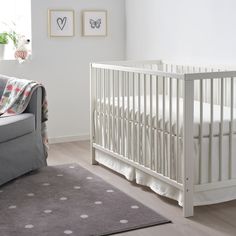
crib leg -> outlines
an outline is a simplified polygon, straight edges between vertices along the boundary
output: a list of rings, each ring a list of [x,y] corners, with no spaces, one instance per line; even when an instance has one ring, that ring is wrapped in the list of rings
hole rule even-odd
[[[90,147],[91,153],[91,164],[93,165],[97,165],[98,163],[95,159],[95,148],[93,147],[93,143],[91,140],[91,149]]]
[[[193,194],[189,192],[192,192],[187,189],[185,189],[184,195],[183,210],[183,216],[186,217],[190,217],[194,215],[194,211],[193,198]]]

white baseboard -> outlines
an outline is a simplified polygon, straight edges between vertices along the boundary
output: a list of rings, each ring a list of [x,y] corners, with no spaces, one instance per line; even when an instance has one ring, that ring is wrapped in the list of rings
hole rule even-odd
[[[85,141],[90,139],[90,135],[89,134],[85,134],[83,135],[73,136],[69,136],[53,137],[49,138],[49,144],[60,143],[70,142],[79,141]]]

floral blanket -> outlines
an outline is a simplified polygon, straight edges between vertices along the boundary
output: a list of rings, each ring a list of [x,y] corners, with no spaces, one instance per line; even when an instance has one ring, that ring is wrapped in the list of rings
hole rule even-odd
[[[48,119],[48,108],[45,89],[42,85],[37,82],[29,80],[22,79],[18,79],[13,77],[9,77],[7,80],[7,83],[0,101],[0,116],[9,116],[19,114],[23,112],[24,112],[30,101],[31,97],[33,93],[38,87],[42,87],[43,92],[42,107],[42,137],[46,153],[47,153],[48,149],[48,140],[46,122]]]

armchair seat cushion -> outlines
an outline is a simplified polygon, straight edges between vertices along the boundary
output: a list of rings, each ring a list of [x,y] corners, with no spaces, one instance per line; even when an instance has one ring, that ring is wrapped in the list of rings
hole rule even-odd
[[[8,117],[0,117],[0,143],[3,142],[5,142],[9,140],[14,139],[19,137],[30,133],[34,131],[35,131],[35,117],[33,114],[27,113],[22,113],[22,114],[10,116]]]

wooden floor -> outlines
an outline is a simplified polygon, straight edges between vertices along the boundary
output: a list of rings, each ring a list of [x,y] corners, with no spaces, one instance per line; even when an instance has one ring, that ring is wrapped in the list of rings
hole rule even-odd
[[[171,220],[174,223],[152,227],[120,234],[116,235],[139,236],[177,236],[181,235],[192,236],[203,236],[207,235],[211,236],[226,235],[232,235],[236,236],[236,200],[230,202],[207,206],[195,207],[195,216],[187,219],[182,217],[182,210],[175,201],[169,200],[156,194],[148,189],[131,183],[121,176],[99,165],[94,166],[90,164],[90,160],[89,143],[84,141],[82,142],[75,142],[50,145],[50,149],[48,161],[49,165],[55,165],[69,163],[77,163],[96,174],[111,184],[115,186],[127,194]]]

